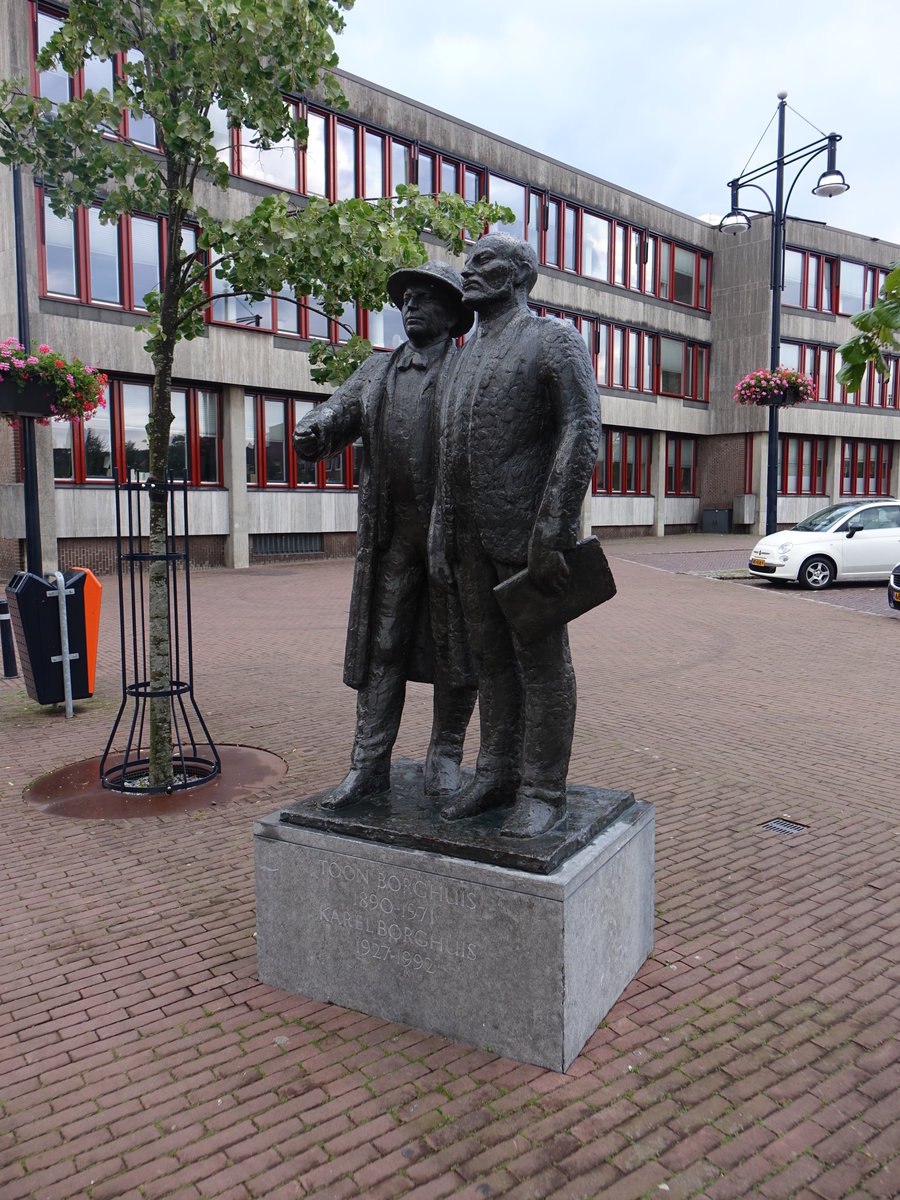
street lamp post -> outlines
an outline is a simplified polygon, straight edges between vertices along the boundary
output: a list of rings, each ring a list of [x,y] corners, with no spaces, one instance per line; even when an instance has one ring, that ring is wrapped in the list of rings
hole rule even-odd
[[[19,420],[21,439],[25,519],[26,570],[37,575],[43,574],[35,433],[35,418],[23,415]],[[17,292],[18,334],[20,343],[30,353],[30,328],[27,289],[21,173],[18,164],[14,164],[12,170],[14,213],[14,232]]]
[[[786,92],[779,92],[777,154],[776,160],[745,172],[729,182],[732,209],[720,222],[718,230],[736,235],[750,228],[749,211],[759,216],[761,211],[744,209],[739,205],[739,193],[744,187],[760,191],[767,199],[772,220],[770,281],[772,295],[771,318],[770,369],[777,369],[780,364],[781,308],[784,279],[784,247],[787,207],[795,185],[808,164],[825,151],[828,155],[826,171],[821,174],[812,194],[831,198],[847,191],[849,186],[836,166],[836,145],[841,135],[832,133],[789,153],[785,154],[785,128]],[[766,535],[777,531],[778,441],[779,432],[778,405],[769,405],[768,434],[766,517]],[[775,174],[775,202],[758,181]],[[785,167],[799,165],[785,197]]]

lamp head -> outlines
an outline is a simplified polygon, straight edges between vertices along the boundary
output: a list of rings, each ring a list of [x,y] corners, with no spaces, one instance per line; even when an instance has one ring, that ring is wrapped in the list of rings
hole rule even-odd
[[[731,210],[721,220],[718,226],[718,232],[729,232],[735,236],[740,233],[746,232],[750,227],[750,220],[746,213],[740,208],[739,201],[740,184],[736,179],[730,182],[731,198]]]
[[[735,236],[750,229],[751,223],[749,217],[742,210],[733,210],[722,218],[718,226],[718,232],[728,232]]]
[[[839,135],[833,133],[828,136],[828,156],[826,169],[820,176],[816,186],[811,190],[815,196],[832,197],[843,194],[849,189],[842,172],[836,168],[836,145]]]

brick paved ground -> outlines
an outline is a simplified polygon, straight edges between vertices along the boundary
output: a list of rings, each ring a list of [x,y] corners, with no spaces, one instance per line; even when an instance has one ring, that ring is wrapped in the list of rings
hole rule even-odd
[[[0,1197],[63,1200],[333,1197],[664,1197],[836,1199],[900,1194],[900,913],[897,863],[896,660],[894,620],[807,602],[798,595],[649,567],[639,556],[671,551],[649,542],[608,545],[621,595],[571,628],[580,694],[572,781],[630,788],[657,806],[657,930],[654,954],[566,1075],[531,1068],[417,1031],[275,991],[255,979],[252,818],[340,778],[352,730],[353,700],[339,680],[350,571],[347,561],[194,575],[198,698],[218,740],[276,750],[290,764],[286,782],[257,797],[197,813],[114,822],[51,818],[21,795],[31,777],[101,751],[119,699],[113,587],[107,585],[97,699],[79,704],[75,720],[29,703],[19,680],[0,682],[0,930]],[[412,687],[398,753],[420,754],[428,721],[428,689]],[[808,828],[790,837],[760,827],[784,815]]]

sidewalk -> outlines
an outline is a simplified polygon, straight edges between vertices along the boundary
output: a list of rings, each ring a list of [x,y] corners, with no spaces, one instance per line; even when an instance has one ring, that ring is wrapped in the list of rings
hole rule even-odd
[[[704,565],[652,570],[674,552],[698,564],[745,553],[754,539],[707,537],[606,543],[619,591],[615,600],[570,626],[580,696],[571,781],[628,789],[657,806],[657,926],[654,953],[565,1076],[522,1065],[425,1033],[277,991],[256,980],[252,844],[253,818],[338,780],[347,766],[355,699],[340,681],[352,563],[339,561],[192,574],[197,701],[218,743],[260,747],[286,759],[288,776],[249,799],[181,815],[114,821],[52,818],[21,794],[32,777],[101,752],[120,701],[115,585],[106,578],[96,697],[77,704],[74,720],[27,701],[21,680],[0,680],[0,914],[0,1198],[47,1200],[283,1200],[300,1197],[498,1197],[837,1200],[900,1195],[900,880],[897,867],[896,671],[892,620],[807,602],[794,591],[757,588],[704,576]],[[396,754],[420,758],[430,723],[430,689],[412,684]],[[805,827],[793,836],[762,828],[773,817]]]

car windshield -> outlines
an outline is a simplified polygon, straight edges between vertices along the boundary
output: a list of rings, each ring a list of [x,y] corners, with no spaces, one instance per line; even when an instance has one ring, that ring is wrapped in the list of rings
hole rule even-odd
[[[859,507],[858,502],[833,505],[811,515],[793,527],[795,530],[809,532],[820,532],[826,530],[849,513]]]

